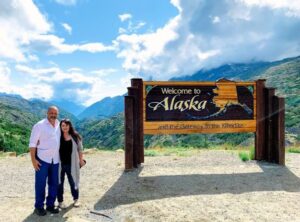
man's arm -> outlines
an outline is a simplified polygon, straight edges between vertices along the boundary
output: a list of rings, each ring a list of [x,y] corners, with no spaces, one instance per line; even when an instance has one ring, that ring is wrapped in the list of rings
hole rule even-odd
[[[34,168],[37,172],[40,168],[40,164],[41,165],[37,159],[36,158],[37,147],[39,142],[40,134],[40,130],[38,125],[37,124],[33,126],[31,133],[29,145],[30,149],[31,160]]]

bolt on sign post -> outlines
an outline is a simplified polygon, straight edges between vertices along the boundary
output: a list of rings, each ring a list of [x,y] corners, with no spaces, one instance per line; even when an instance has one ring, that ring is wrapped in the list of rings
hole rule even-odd
[[[284,122],[284,115],[282,112],[283,101],[278,99],[274,94],[270,94],[264,84],[266,80],[259,80],[251,82],[236,82],[223,79],[216,82],[175,82],[167,81],[163,82],[155,81],[143,81],[140,79],[136,79],[132,80],[132,87],[128,88],[128,95],[135,98],[136,117],[132,125],[137,127],[133,131],[140,135],[134,135],[137,140],[142,142],[137,142],[138,145],[132,149],[138,156],[130,154],[131,157],[137,159],[139,164],[144,161],[143,147],[143,138],[144,134],[179,134],[202,133],[227,133],[252,132],[256,134],[255,141],[255,159],[284,164],[282,156],[282,141],[271,141],[270,138],[283,139],[282,130],[274,130],[275,126],[283,128]],[[272,111],[281,107],[281,111],[280,115],[273,115]],[[273,101],[276,101],[278,105],[274,108]],[[269,124],[274,120],[278,124]],[[136,89],[134,94],[132,88]],[[126,136],[131,134],[124,133]]]

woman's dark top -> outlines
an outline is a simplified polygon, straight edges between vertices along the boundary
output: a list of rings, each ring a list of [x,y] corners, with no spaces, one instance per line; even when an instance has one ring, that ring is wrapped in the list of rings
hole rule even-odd
[[[71,165],[71,161],[72,147],[72,141],[71,139],[66,141],[63,138],[62,141],[60,145],[60,149],[59,151],[60,155],[61,163],[65,165]]]

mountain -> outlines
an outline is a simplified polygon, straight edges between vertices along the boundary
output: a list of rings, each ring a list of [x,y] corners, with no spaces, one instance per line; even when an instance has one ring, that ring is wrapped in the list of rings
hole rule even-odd
[[[51,100],[47,102],[57,105],[55,106],[57,106],[62,108],[70,113],[71,113],[76,116],[80,114],[86,107],[82,105],[80,105],[76,103],[63,99],[59,100]]]
[[[224,78],[237,81],[254,80],[265,73],[268,69],[294,60],[300,58],[299,56],[295,58],[290,58],[278,61],[272,62],[255,62],[243,64],[244,63],[236,64],[228,64],[215,68],[208,70],[202,69],[191,75],[187,75],[170,79],[170,81],[215,81],[219,79]]]
[[[267,86],[276,87],[277,94],[286,98],[286,140],[288,144],[293,144],[300,143],[300,57],[296,57],[274,62],[264,62],[244,64],[234,64],[226,65],[210,70],[201,70],[192,75],[171,80],[190,81],[214,81],[223,77],[230,79],[243,81],[252,80],[263,78],[267,79]],[[111,149],[115,149],[124,147],[124,100],[122,95],[115,97],[108,97],[96,103],[89,107],[78,116],[82,119],[80,121],[72,114],[60,108],[60,118],[66,117],[72,119],[76,128],[83,137],[84,147],[88,148],[93,147]],[[4,93],[0,93],[0,150],[11,151],[15,151],[18,153],[26,152],[31,128],[37,121],[46,116],[47,109],[50,104],[37,99],[29,101],[17,95],[9,95]],[[179,135],[149,135],[145,136],[145,147],[181,146],[182,147],[206,147],[219,144],[229,144],[235,146],[239,144],[253,144],[254,138],[253,133],[243,133],[239,134],[201,134]]]
[[[255,62],[243,64],[227,64],[214,69],[206,70],[203,69],[198,71],[192,75],[186,75],[179,77],[175,77],[169,80],[171,81],[215,81],[222,78],[225,78],[238,81],[239,80],[243,81],[248,80],[254,80],[259,78],[270,68],[284,64],[288,62],[293,61],[298,58],[288,58],[283,60],[272,62]],[[106,119],[111,117],[120,112],[124,112],[124,101],[123,96],[118,96],[114,97],[107,97],[85,109],[83,112],[78,115],[78,119]]]
[[[223,77],[234,80],[240,80],[245,81],[263,78],[267,79],[267,86],[277,87],[277,94],[286,98],[286,143],[291,144],[300,143],[300,57],[296,57],[274,62],[262,62],[246,64],[234,64],[226,65],[210,70],[201,70],[192,75],[179,78],[173,78],[172,81],[215,81]],[[179,135],[152,135],[145,136],[145,147],[179,146],[202,147],[206,147],[210,145],[227,144],[233,145],[244,144],[253,144],[254,138],[254,133],[242,133],[238,134],[201,134]],[[108,148],[115,147],[124,147],[124,116],[120,114],[112,118],[105,120],[95,120],[87,121],[81,125],[81,130],[88,147],[104,147]]]
[[[0,151],[15,151],[19,154],[28,151],[28,145],[30,134],[31,129],[34,124],[40,120],[46,117],[47,110],[50,105],[54,105],[38,100],[27,100],[17,95],[11,95],[2,93],[0,96]],[[59,118],[70,118],[73,122],[77,122],[77,118],[72,114],[60,108]]]
[[[260,78],[264,78],[267,79],[267,86],[276,88],[277,95],[285,97],[285,104],[286,122],[285,122],[287,134],[290,140],[300,141],[300,57],[299,57],[292,60],[270,68],[260,75]]]
[[[82,134],[84,147],[92,147],[103,148],[116,149],[124,147],[124,113],[120,113],[110,118],[102,120],[93,120],[85,119],[85,121],[81,121],[77,127],[78,131]]]
[[[124,97],[122,96],[117,96],[115,97],[107,97],[98,102],[97,102],[93,104],[87,108],[81,113],[78,116],[79,119],[106,119],[111,117],[119,113],[124,111]]]

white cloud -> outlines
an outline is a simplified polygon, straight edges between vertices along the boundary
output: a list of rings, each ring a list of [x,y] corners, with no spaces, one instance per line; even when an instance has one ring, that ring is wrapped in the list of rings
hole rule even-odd
[[[300,55],[300,5],[298,0],[280,0],[276,1],[266,0],[236,0],[232,1],[224,0],[192,0],[188,1],[180,0],[171,0],[171,2],[178,10],[178,15],[172,19],[164,26],[151,33],[139,34],[129,34],[122,31],[114,43],[118,46],[118,51],[117,56],[124,59],[123,66],[127,71],[135,76],[140,76],[147,77],[151,76],[155,79],[168,79],[173,76],[180,75],[192,74],[202,68],[212,68],[227,63],[234,63],[267,60],[265,61],[270,61]]]
[[[52,97],[53,93],[52,88],[50,85],[43,83],[34,83],[30,82],[21,86],[15,84],[11,79],[11,70],[8,65],[8,64],[4,62],[0,62],[0,92],[5,92],[11,94],[16,94],[20,95],[24,98],[28,99],[33,98],[37,98],[48,99]],[[24,78],[27,79],[29,78]]]
[[[21,95],[22,97],[26,99],[37,98],[45,100],[49,100],[53,95],[53,89],[51,85],[42,83],[35,83],[33,84],[27,84],[22,87],[17,87],[17,90],[15,90],[15,94]]]
[[[268,7],[272,9],[277,9],[281,10],[281,9],[285,10],[287,16],[295,16],[300,17],[300,7],[299,0],[275,0],[277,1],[271,0],[241,0],[246,4],[250,6],[267,7]]]
[[[129,72],[126,76],[122,77],[120,81],[121,81],[121,84],[125,87],[123,88],[127,87],[131,85],[131,79],[135,77],[131,74]]]
[[[67,5],[75,5],[77,1],[78,0],[55,0],[58,4]]]
[[[22,43],[32,35],[37,34],[46,33],[51,30],[51,25],[41,13],[34,3],[30,0],[26,1],[16,0],[13,1],[9,0],[0,0],[0,40],[1,44],[0,51],[0,58],[7,58],[14,59],[18,61],[22,61],[27,60],[21,47]]]
[[[82,72],[82,69],[77,67],[73,67],[71,68],[70,68],[66,71],[71,72]]]
[[[215,24],[220,22],[221,21],[219,17],[217,16],[216,16],[212,18],[212,23],[214,23]]]
[[[52,25],[39,10],[32,0],[28,0],[24,1],[20,0],[0,0],[0,40],[1,44],[0,51],[0,59],[11,59],[18,62],[37,61],[38,57],[32,55],[38,52],[45,52],[50,54],[71,53],[78,51],[93,53],[109,51],[115,50],[113,46],[107,46],[99,42],[95,42],[82,44],[70,44],[66,43],[64,38],[61,38],[51,33],[53,30]],[[71,35],[72,27],[66,23],[62,23],[62,25]]]
[[[108,46],[101,44],[103,43],[98,43],[74,44],[67,44],[65,43],[65,39],[57,37],[57,36],[47,34],[49,35],[36,35],[31,37],[25,44],[27,45],[33,50],[41,52],[45,52],[49,54],[65,54],[72,53],[76,51],[82,51],[91,53],[95,53],[109,51],[114,51],[115,47],[111,45],[112,46]]]
[[[35,55],[31,54],[28,55],[28,59],[29,61],[38,62],[39,61],[39,57]]]
[[[124,28],[120,27],[118,31],[119,34],[122,34],[127,32],[128,31]]]
[[[146,25],[146,23],[142,21],[135,23],[134,23],[131,21],[129,21],[127,26],[126,28],[122,27],[119,28],[119,34],[132,33],[136,33],[140,29]]]
[[[112,83],[110,80],[105,78],[107,75],[115,73],[117,69],[100,69],[88,72],[76,67],[71,68],[65,71],[56,66],[44,68],[33,68],[28,66],[17,64],[14,69],[20,74],[24,76],[30,83],[17,88],[19,89],[14,91],[26,98],[42,98],[50,100],[51,99],[62,99],[71,100],[80,104],[83,104],[87,106],[92,104],[107,96],[116,96],[124,93],[128,85],[123,77],[122,78]],[[11,82],[7,84],[11,89],[12,85]],[[41,92],[43,86],[45,88],[45,92]]]
[[[93,74],[95,74],[100,77],[108,76],[112,74],[117,72],[119,70],[111,68],[109,69],[100,69],[92,71],[90,72]]]
[[[123,22],[127,20],[130,20],[132,17],[132,15],[128,13],[123,13],[125,14],[120,14],[119,17],[119,19]]]
[[[69,24],[65,23],[61,23],[62,26],[68,33],[70,36],[72,33],[72,28]]]
[[[76,45],[77,49],[76,50],[84,51],[92,53],[102,52],[109,51],[114,51],[115,49],[115,47],[113,46],[106,46],[101,43],[86,43],[88,44]]]
[[[0,90],[1,92],[5,92],[12,93],[12,91],[10,87],[11,83],[10,76],[11,71],[9,67],[8,67],[6,62],[0,61]]]
[[[50,79],[52,78],[48,75],[52,75],[56,73],[60,72],[60,69],[56,67],[47,68],[35,69],[29,67],[24,65],[17,64],[15,67],[16,71],[27,74],[31,75],[33,77],[42,79],[44,75],[44,77],[50,77]]]

